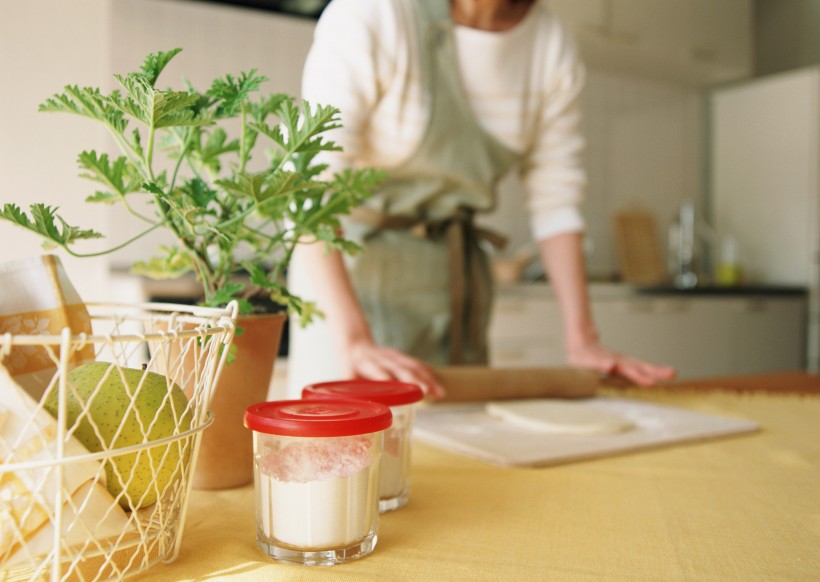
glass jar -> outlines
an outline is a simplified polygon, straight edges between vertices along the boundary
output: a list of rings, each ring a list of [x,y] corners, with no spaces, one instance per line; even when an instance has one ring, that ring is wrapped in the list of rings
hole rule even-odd
[[[253,431],[255,502],[258,544],[267,554],[278,560],[308,565],[335,565],[362,557],[372,552],[377,542],[379,463],[383,448],[384,431],[392,425],[392,414],[387,406],[372,402],[327,400],[320,401],[287,400],[261,403],[250,406],[245,412],[245,426]]]
[[[415,409],[415,404],[422,400],[424,395],[420,387],[414,384],[395,381],[350,380],[319,383],[305,387],[302,392],[303,399],[332,398],[352,399],[373,402],[389,406],[393,416],[393,423],[384,436],[384,451],[380,462],[379,481],[379,512],[395,510],[406,505],[409,498],[411,455],[411,440]]]

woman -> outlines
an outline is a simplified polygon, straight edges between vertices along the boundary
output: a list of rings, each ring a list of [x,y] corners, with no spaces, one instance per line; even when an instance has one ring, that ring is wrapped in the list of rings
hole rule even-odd
[[[302,245],[295,258],[290,283],[295,293],[315,299],[328,318],[323,323],[293,332],[288,380],[293,394],[310,381],[355,376],[418,382],[434,397],[443,390],[429,365],[486,363],[486,334],[492,287],[485,248],[495,237],[475,226],[473,215],[494,208],[497,183],[503,175],[517,167],[527,193],[532,229],[562,311],[568,363],[622,376],[642,386],[673,377],[674,370],[614,352],[600,345],[589,307],[581,242],[584,224],[579,209],[584,187],[578,100],[585,74],[570,37],[540,1],[514,0],[333,0],[321,16],[304,70],[303,97],[310,102],[331,104],[340,108],[343,127],[333,136],[345,152],[326,158],[332,171],[348,166],[385,167],[388,182],[344,224],[348,235],[361,241],[366,251],[345,263],[338,253],[326,254],[321,245]]]

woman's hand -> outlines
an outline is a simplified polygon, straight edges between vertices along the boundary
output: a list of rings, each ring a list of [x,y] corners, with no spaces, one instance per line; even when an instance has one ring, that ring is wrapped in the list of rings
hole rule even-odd
[[[604,375],[617,376],[642,386],[649,386],[661,381],[673,379],[676,373],[672,367],[652,363],[615,352],[600,345],[589,304],[581,238],[580,234],[571,232],[557,235],[541,241],[540,246],[545,266],[562,311],[567,358],[570,365],[592,369]]]
[[[591,343],[567,348],[567,357],[570,365],[592,369],[603,375],[620,377],[641,386],[652,386],[658,382],[673,379],[676,374],[675,369],[669,366],[652,363],[610,350],[597,343]]]
[[[419,385],[425,394],[434,399],[438,399],[444,396],[445,390],[434,374],[431,367],[419,360],[394,349],[380,346],[370,341],[359,341],[344,350],[343,363],[351,377],[378,380],[395,380]]]

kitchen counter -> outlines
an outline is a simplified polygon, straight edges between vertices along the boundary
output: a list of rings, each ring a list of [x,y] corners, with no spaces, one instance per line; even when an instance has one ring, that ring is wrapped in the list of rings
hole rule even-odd
[[[605,393],[758,422],[762,430],[758,433],[540,469],[505,469],[416,443],[413,454],[412,494],[408,507],[382,516],[378,544],[372,556],[342,566],[309,568],[273,562],[255,544],[252,486],[232,490],[192,492],[180,555],[174,563],[154,567],[144,578],[169,581],[200,580],[448,580],[666,580],[817,580],[820,569],[820,511],[817,500],[820,479],[820,377],[798,373],[713,379],[649,390],[609,391]]]
[[[754,286],[732,288],[702,287],[691,290],[680,290],[673,287],[653,287],[642,293],[642,288],[627,284],[597,282],[589,285],[590,305],[602,342],[612,349],[651,361],[667,363],[678,369],[680,378],[699,378],[719,375],[744,374],[805,368],[810,354],[807,344],[806,324],[808,297],[804,290],[796,287]],[[566,363],[561,308],[550,285],[542,282],[499,286],[489,332],[490,362],[495,367],[522,367],[560,365]]]
[[[751,297],[770,296],[776,297],[791,296],[806,296],[807,291],[806,287],[768,284],[729,286],[704,285],[689,289],[679,288],[672,285],[642,286],[627,283],[604,281],[590,281],[588,287],[590,299],[620,299],[641,296],[669,296],[682,297],[699,295]],[[130,289],[145,301],[152,300],[170,301],[193,300],[201,295],[201,287],[192,276],[168,280],[156,280],[132,275],[122,268],[112,272],[112,279],[122,287]],[[539,281],[537,282],[500,283],[495,286],[498,296],[528,298],[555,297],[549,282]]]

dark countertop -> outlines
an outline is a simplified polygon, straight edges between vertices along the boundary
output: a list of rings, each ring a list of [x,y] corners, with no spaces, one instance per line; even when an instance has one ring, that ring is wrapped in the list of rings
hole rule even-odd
[[[763,284],[750,285],[726,286],[708,285],[698,286],[691,288],[682,288],[671,285],[661,285],[635,288],[636,292],[643,295],[666,295],[687,296],[691,295],[726,296],[804,296],[808,293],[806,287],[798,286]]]

